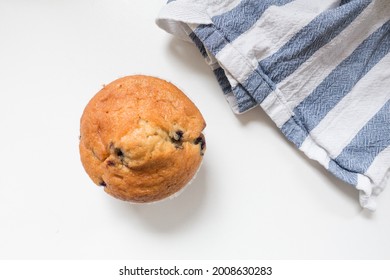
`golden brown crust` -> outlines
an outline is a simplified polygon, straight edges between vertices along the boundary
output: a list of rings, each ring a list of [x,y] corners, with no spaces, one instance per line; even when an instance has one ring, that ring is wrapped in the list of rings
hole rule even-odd
[[[119,199],[136,202],[147,202],[159,200],[172,195],[186,185],[194,175],[200,165],[205,148],[205,143],[202,131],[205,126],[205,121],[197,108],[179,89],[169,82],[153,77],[137,75],[120,78],[106,86],[93,97],[86,107],[81,118],[80,127],[80,154],[82,163],[87,173],[96,184],[104,186],[107,193]]]

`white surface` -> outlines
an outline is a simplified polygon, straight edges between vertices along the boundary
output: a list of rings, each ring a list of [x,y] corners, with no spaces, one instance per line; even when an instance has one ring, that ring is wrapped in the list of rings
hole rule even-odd
[[[283,259],[369,259],[390,257],[390,190],[385,190],[378,200],[378,210],[373,214],[360,209],[357,191],[329,175],[317,164],[307,159],[286,140],[266,115],[258,108],[240,116],[234,116],[226,102],[212,73],[194,46],[171,37],[156,26],[154,20],[165,1],[106,0],[60,1],[0,0],[0,76],[1,88],[0,121],[1,134],[0,141],[0,259]],[[151,205],[134,205],[114,199],[104,193],[102,189],[93,185],[81,166],[78,151],[79,119],[86,103],[103,85],[122,76],[137,73],[159,76],[176,84],[192,99],[202,112],[207,122],[206,135],[208,149],[201,169],[195,181],[178,198]]]

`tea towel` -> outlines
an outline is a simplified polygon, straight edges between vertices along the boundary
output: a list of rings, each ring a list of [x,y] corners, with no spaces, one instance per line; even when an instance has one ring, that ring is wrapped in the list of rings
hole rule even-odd
[[[283,134],[310,158],[316,160],[330,172],[342,180],[356,187],[360,193],[360,205],[374,211],[376,207],[376,198],[386,186],[390,171],[390,1],[384,0],[170,0],[162,9],[156,21],[157,25],[168,32],[194,43],[212,69],[228,102],[235,113],[241,114],[256,106],[260,105],[272,119]]]

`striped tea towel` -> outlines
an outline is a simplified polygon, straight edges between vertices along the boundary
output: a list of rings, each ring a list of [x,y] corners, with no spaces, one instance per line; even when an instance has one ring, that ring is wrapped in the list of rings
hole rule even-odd
[[[375,211],[376,205],[375,198],[385,188],[390,172],[390,0],[195,0],[170,0],[162,9],[155,23],[168,32],[194,43],[212,68],[226,98],[235,113],[242,113],[259,104],[287,137],[291,141],[310,158],[316,160],[336,176],[360,190],[360,203],[364,207]]]

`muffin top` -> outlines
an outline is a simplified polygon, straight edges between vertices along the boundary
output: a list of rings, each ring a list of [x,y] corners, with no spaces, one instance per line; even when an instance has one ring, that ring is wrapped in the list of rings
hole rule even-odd
[[[155,77],[137,75],[120,78],[107,85],[92,98],[84,110],[80,123],[80,141],[79,145],[81,160],[85,170],[94,183],[103,187],[108,194],[123,200],[137,202],[150,202],[165,198],[177,192],[189,182],[198,169],[205,151],[205,140],[202,132],[206,124],[199,110],[188,97],[173,84]]]

